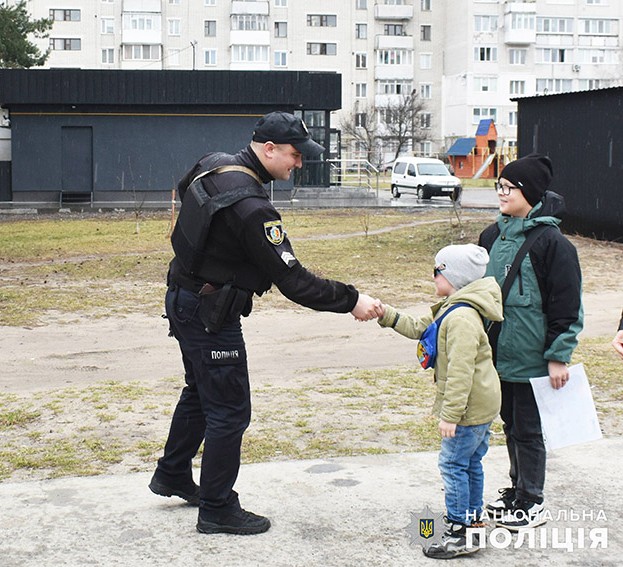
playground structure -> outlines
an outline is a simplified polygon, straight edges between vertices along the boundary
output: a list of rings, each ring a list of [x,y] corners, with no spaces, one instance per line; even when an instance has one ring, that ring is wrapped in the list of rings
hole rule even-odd
[[[455,176],[460,178],[487,179],[497,179],[499,173],[506,163],[515,159],[517,154],[515,146],[510,146],[498,148],[497,143],[497,131],[493,119],[482,119],[478,125],[475,137],[461,138],[457,139],[449,149],[447,155]]]

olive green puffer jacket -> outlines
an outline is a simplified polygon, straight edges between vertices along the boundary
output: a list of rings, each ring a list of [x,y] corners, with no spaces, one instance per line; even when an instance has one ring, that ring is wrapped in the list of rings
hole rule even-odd
[[[493,277],[475,280],[443,301],[432,306],[431,313],[420,318],[399,312],[387,305],[385,314],[378,322],[383,327],[393,327],[395,331],[411,339],[418,339],[430,323],[454,303],[465,302],[474,307],[459,307],[446,316],[439,327],[437,360],[434,372],[437,386],[437,393],[432,412],[448,422],[464,426],[488,423],[498,415],[501,403],[500,382],[492,360],[492,353],[483,323],[483,317],[491,321],[502,321],[501,290]],[[412,358],[416,357],[415,346],[412,350]]]

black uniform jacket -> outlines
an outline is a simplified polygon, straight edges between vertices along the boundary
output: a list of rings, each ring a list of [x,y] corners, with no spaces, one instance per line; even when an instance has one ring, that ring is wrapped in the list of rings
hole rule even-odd
[[[173,259],[170,266],[169,281],[198,290],[205,281],[217,285],[227,283],[260,295],[269,290],[273,282],[287,298],[299,304],[316,310],[344,313],[352,311],[358,299],[358,291],[351,285],[318,277],[303,267],[297,259],[285,233],[280,215],[267,197],[248,197],[215,214],[208,235],[200,281],[192,278],[184,272],[179,262]],[[252,185],[256,182],[248,175],[242,172],[233,171],[220,174],[208,174],[201,179],[204,187],[210,196],[235,188]],[[249,145],[235,155],[222,154],[217,165],[242,165],[254,170],[265,184],[273,179],[263,166]],[[178,191],[182,198],[187,187],[202,169],[202,164],[209,156],[204,156],[179,182]]]

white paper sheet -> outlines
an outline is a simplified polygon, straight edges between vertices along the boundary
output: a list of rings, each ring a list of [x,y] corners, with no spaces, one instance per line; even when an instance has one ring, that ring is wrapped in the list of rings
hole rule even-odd
[[[578,364],[569,367],[570,379],[564,387],[558,390],[551,387],[549,376],[534,378],[530,379],[540,414],[544,440],[547,450],[553,450],[572,445],[600,439],[602,435],[589,383],[583,365]]]

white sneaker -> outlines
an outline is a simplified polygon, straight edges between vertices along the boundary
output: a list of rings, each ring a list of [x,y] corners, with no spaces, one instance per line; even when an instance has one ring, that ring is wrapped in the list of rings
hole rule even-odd
[[[517,500],[513,510],[509,512],[500,520],[496,522],[496,526],[505,528],[510,531],[518,531],[521,529],[537,527],[546,523],[544,505],[539,503],[522,500]]]

